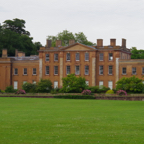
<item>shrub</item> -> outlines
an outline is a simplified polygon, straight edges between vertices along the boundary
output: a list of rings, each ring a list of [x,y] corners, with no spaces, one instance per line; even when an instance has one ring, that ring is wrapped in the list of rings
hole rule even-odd
[[[58,98],[69,99],[95,99],[95,96],[89,95],[57,95],[59,96],[54,96],[54,98]]]
[[[26,94],[25,90],[20,89],[15,93],[18,94]]]
[[[91,95],[91,91],[89,90],[83,90],[82,94],[85,95]]]
[[[1,88],[0,91],[1,93]]]
[[[108,94],[114,94],[114,91],[113,90],[109,90],[105,93]]]
[[[1,90],[1,93],[5,93],[5,91],[3,90]]]
[[[13,88],[12,84],[11,86],[6,87],[5,92],[10,93],[15,93],[17,91]]]
[[[114,91],[115,94],[117,92],[116,88],[111,89]]]
[[[41,79],[40,83],[39,81],[37,87],[36,88],[36,92],[47,93],[51,91],[52,89],[52,82],[48,79],[44,79],[46,80]]]
[[[88,87],[89,91],[90,89],[92,93],[105,93],[107,91],[111,89],[104,86],[91,86],[93,87]]]
[[[58,88],[54,88],[56,89],[52,89],[50,93],[52,94],[56,94],[59,93],[60,89]]]
[[[36,86],[36,84],[28,83],[29,82],[25,83],[22,85],[22,89],[25,90],[26,93],[35,93],[36,91],[37,84]]]
[[[127,96],[127,92],[123,90],[119,90],[118,92],[117,90],[117,94],[121,96],[123,95]]]

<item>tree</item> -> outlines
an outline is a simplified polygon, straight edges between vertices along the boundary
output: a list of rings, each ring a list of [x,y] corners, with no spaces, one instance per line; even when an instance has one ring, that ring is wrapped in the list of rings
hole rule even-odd
[[[31,37],[30,36],[30,32],[26,31],[25,28],[25,21],[23,20],[18,19],[14,19],[12,20],[7,20],[3,22],[5,24],[1,25],[0,26],[0,57],[1,55],[2,49],[4,48],[8,50],[8,56],[14,56],[15,54],[15,49],[17,49],[26,53],[26,55],[33,55],[38,54],[37,49],[41,46],[40,42],[36,42],[34,43],[32,42],[33,38]]]
[[[59,33],[55,36],[48,36],[48,39],[51,40],[52,40],[52,46],[55,47],[56,45],[56,40],[62,40],[62,46],[68,46],[69,42],[69,40],[73,39],[77,42],[87,45],[91,46],[96,44],[94,43],[93,43],[87,40],[87,37],[83,34],[85,33],[81,32],[73,34],[73,33],[66,30],[62,30],[64,31]]]
[[[63,84],[63,88],[59,91],[68,93],[72,92],[73,93],[78,92],[82,92],[82,90],[84,90],[87,86],[85,82],[85,78],[81,77],[76,77],[75,74],[71,74],[67,75],[67,77],[63,78],[62,77]]]
[[[132,47],[131,50],[132,56],[131,54],[131,59],[144,59],[144,50],[137,50],[137,48],[136,47]]]

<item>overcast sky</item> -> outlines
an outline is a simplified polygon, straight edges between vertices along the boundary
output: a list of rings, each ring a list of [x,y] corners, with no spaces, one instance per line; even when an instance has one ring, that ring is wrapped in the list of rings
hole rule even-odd
[[[117,38],[117,45],[121,45],[121,39],[126,37],[127,41],[127,48],[136,47],[139,49],[144,49],[144,0],[0,0],[0,23],[1,23],[8,19],[12,19],[17,18],[22,19],[26,21],[26,30],[30,32],[32,37],[34,38],[34,41],[40,41],[45,46],[47,35],[57,35],[57,33],[66,30],[70,31],[74,33],[83,32],[87,37],[89,41],[96,42],[96,39],[102,38],[104,41],[104,45],[110,45],[110,38]]]

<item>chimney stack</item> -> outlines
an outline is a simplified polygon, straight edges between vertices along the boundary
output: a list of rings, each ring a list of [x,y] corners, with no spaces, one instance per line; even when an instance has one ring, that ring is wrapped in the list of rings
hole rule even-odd
[[[49,48],[51,47],[51,43],[52,41],[47,39],[46,42],[46,47]]]
[[[56,47],[61,47],[62,43],[62,41],[60,40],[56,40]]]
[[[2,49],[2,58],[6,58],[7,56],[7,49]]]
[[[97,47],[103,47],[103,39],[97,39]]]
[[[122,47],[126,48],[126,39],[122,39]]]
[[[25,57],[25,53],[20,51],[18,53],[18,57]]]
[[[18,51],[19,50],[15,49],[15,57],[19,56],[18,55]]]
[[[110,39],[110,45],[112,46],[116,46],[116,39]]]
[[[73,39],[71,40],[69,40],[69,45],[71,45],[75,43],[75,40]]]

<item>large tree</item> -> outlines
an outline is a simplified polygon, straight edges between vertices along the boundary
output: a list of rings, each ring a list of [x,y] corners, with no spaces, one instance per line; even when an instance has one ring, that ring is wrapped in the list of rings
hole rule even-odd
[[[132,56],[131,54],[131,59],[144,59],[144,50],[137,50],[137,48],[136,47],[132,47],[131,50]]]
[[[69,42],[69,40],[73,39],[77,42],[87,45],[92,46],[93,45],[97,45],[95,43],[88,41],[87,37],[85,36],[83,32],[81,32],[73,34],[73,33],[66,30],[62,30],[64,31],[59,33],[55,36],[53,36],[49,35],[48,38],[50,40],[52,40],[52,45],[53,47],[56,46],[56,40],[62,40],[62,46],[67,46]]]
[[[34,38],[30,37],[30,32],[25,30],[25,21],[23,20],[18,19],[14,19],[12,20],[7,20],[3,22],[3,25],[0,25],[0,55],[1,57],[1,52],[3,48],[6,48],[8,51],[8,55],[10,56],[14,56],[15,54],[15,49],[17,49],[26,53],[26,55],[30,55],[37,54],[38,45],[39,47],[41,46],[40,42],[33,43],[32,41],[33,39]],[[36,44],[38,43],[39,45]]]

